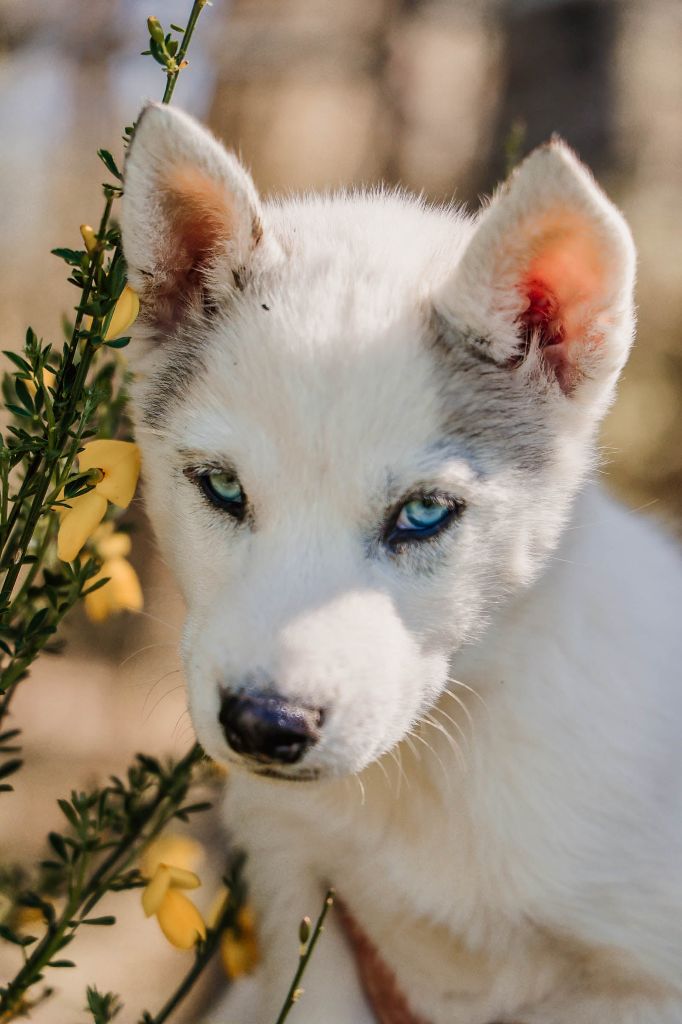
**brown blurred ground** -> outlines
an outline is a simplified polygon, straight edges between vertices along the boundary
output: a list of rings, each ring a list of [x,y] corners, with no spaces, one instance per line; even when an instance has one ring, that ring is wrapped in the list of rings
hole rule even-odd
[[[385,180],[406,185],[440,201],[454,194],[471,204],[504,173],[507,143],[525,132],[517,155],[558,129],[574,145],[627,213],[639,250],[639,340],[603,435],[607,482],[632,505],[667,520],[677,531],[682,520],[682,175],[682,6],[675,0],[467,0],[233,0],[218,0],[202,17],[189,69],[177,87],[177,102],[207,120],[249,163],[259,186],[266,191],[344,186]],[[134,118],[144,97],[159,97],[164,77],[155,64],[136,55],[145,46],[144,20],[153,7],[138,0],[53,0],[48,4],[0,1],[0,317],[3,347],[18,347],[26,325],[56,338],[60,312],[75,301],[51,246],[79,244],[78,223],[97,220],[102,169],[94,152],[101,145],[120,155],[120,127]],[[0,801],[0,857],[33,859],[43,834],[57,822],[54,797],[109,770],[123,768],[134,749],[183,751],[191,737],[176,653],[181,607],[137,507],[136,556],[147,594],[147,615],[92,628],[76,614],[66,630],[70,654],[60,659],[44,658],[17,702],[17,717],[25,732],[26,767],[18,778],[16,795]],[[130,1021],[142,1007],[158,1005],[184,960],[163,946],[131,897],[123,915],[127,927],[78,945],[83,971],[60,978],[63,996],[36,1012],[36,1021],[82,1020],[83,985],[94,980],[125,993]],[[162,0],[155,11],[164,21],[184,21],[189,0]]]

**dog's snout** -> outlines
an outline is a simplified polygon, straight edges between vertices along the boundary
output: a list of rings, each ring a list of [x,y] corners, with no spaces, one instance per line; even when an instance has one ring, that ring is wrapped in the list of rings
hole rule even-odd
[[[238,694],[223,693],[219,718],[227,742],[235,752],[262,763],[294,764],[300,760],[306,751],[318,741],[323,718],[322,710],[289,703],[282,698],[273,694],[244,693]]]

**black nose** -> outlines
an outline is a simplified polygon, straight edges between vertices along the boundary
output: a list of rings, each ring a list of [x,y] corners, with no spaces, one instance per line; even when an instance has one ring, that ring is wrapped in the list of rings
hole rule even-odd
[[[292,764],[300,760],[306,751],[318,741],[320,728],[323,718],[322,710],[288,703],[277,695],[252,693],[233,694],[223,693],[219,717],[227,742],[234,751],[263,763]]]

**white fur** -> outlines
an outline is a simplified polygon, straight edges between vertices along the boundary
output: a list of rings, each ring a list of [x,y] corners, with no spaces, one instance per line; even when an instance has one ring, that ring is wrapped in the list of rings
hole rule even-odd
[[[307,198],[260,205],[245,173],[188,117],[155,107],[146,111],[128,161],[122,230],[133,283],[143,291],[169,241],[155,191],[168,163],[189,161],[226,188],[235,233],[196,265],[202,286],[178,302],[172,336],[160,343],[152,296],[138,339],[136,405],[150,515],[187,600],[184,649],[192,717],[202,744],[216,758],[235,763],[218,723],[219,689],[265,672],[283,696],[329,709],[320,742],[301,763],[322,776],[318,782],[269,782],[235,768],[228,789],[225,823],[246,850],[265,959],[255,978],[236,986],[210,1021],[261,1024],[274,1020],[295,966],[297,921],[318,908],[324,887],[332,882],[394,972],[418,1015],[435,1024],[679,1024],[682,1020],[682,865],[680,573],[677,551],[656,529],[607,500],[587,478],[594,460],[594,434],[632,340],[633,247],[623,220],[568,150],[557,142],[531,156],[477,221],[393,193]],[[352,958],[334,919],[318,947],[292,1020],[302,1024],[371,1024]],[[578,285],[564,291],[565,344],[548,354],[534,334],[522,365],[510,366],[525,302],[518,285],[528,266],[561,268],[565,250],[579,263]],[[444,489],[466,503],[461,520],[435,541],[392,555],[381,542],[382,519],[416,487]],[[241,526],[207,504],[182,469],[223,463],[236,467],[253,515]],[[177,367],[186,377],[156,425],[153,415]],[[554,358],[570,360],[571,393],[553,377]],[[256,206],[265,234],[249,250],[249,229]]]

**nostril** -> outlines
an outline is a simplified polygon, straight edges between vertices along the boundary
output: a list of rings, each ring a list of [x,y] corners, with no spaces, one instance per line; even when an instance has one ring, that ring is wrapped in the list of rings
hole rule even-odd
[[[324,715],[322,709],[292,704],[273,694],[250,693],[231,694],[225,690],[222,697],[219,719],[227,742],[235,752],[262,762],[292,764],[300,760],[306,751],[319,740],[320,730]]]

